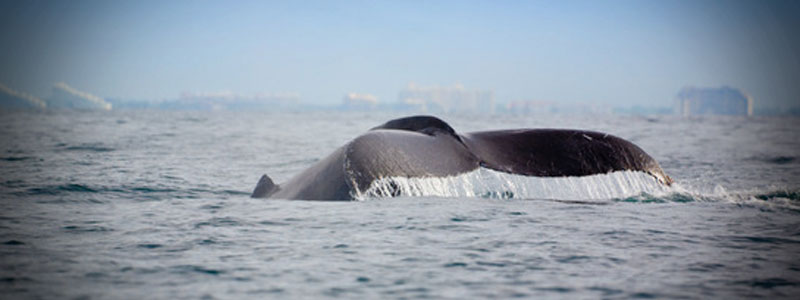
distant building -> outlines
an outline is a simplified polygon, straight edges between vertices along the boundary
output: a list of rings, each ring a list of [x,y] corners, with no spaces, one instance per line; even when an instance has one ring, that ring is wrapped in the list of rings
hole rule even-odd
[[[283,110],[295,107],[300,103],[300,97],[296,94],[291,93],[279,94],[271,94],[261,93],[250,96],[248,95],[242,95],[231,92],[203,93],[183,92],[179,99],[160,103],[158,107],[164,109],[212,110]]]
[[[521,114],[544,114],[556,112],[555,103],[547,101],[523,100],[509,102],[505,106],[505,110],[512,113]]]
[[[493,113],[495,104],[494,93],[492,91],[467,90],[461,85],[456,85],[449,87],[441,87],[437,86],[429,87],[420,87],[410,83],[407,87],[399,92],[398,97],[398,104],[401,108],[414,110],[422,112],[430,112],[453,113],[465,112],[472,113]]]
[[[561,103],[548,101],[522,100],[520,101],[513,101],[505,105],[505,111],[516,114],[550,114],[554,113],[577,114],[607,114],[612,112],[611,107],[599,104],[585,103]]]
[[[348,93],[343,99],[343,108],[347,110],[374,110],[378,104],[378,100],[375,96],[368,94]]]
[[[742,115],[751,116],[753,113],[753,100],[750,96],[738,89],[725,86],[720,88],[705,88],[687,87],[682,89],[678,94],[676,104],[676,112],[682,116],[701,115]]]

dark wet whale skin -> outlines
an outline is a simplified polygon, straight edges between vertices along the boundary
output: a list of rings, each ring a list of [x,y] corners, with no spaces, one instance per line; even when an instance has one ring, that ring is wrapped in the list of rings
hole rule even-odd
[[[478,132],[459,134],[443,120],[429,116],[414,116],[392,120],[369,131],[336,150],[324,159],[279,186],[274,184],[267,175],[263,175],[251,196],[257,198],[297,199],[310,200],[352,200],[355,194],[366,191],[375,179],[390,177],[438,177],[458,175],[483,167],[507,173],[543,177],[574,176],[585,176],[626,170],[646,172],[667,186],[673,182],[663,171],[657,162],[639,147],[628,141],[608,134],[589,131],[561,129],[525,129]]]

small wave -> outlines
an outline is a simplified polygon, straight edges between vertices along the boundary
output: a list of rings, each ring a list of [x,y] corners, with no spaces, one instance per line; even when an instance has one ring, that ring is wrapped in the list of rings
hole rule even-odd
[[[113,231],[113,229],[106,227],[98,225],[93,225],[90,224],[86,225],[70,225],[62,227],[62,229],[67,230],[65,231],[73,233],[96,232],[106,232]]]
[[[783,278],[771,277],[773,278],[757,279],[742,281],[738,281],[734,283],[748,286],[755,288],[771,289],[773,288],[787,286],[800,286],[800,282],[789,280]]]
[[[739,205],[751,206],[755,206],[763,208],[787,209],[795,211],[800,211],[800,190],[796,189],[758,189],[739,191],[730,191],[723,187],[718,185],[711,191],[703,191],[689,190],[684,188],[679,185],[674,185],[669,192],[656,194],[646,193],[612,199],[616,202],[643,203],[676,203],[699,202],[710,202],[731,203]]]
[[[64,144],[60,144],[56,146],[60,148],[65,151],[77,151],[100,152],[110,152],[116,150],[113,148],[107,147],[97,143],[91,143],[87,144],[83,144],[71,146]]]
[[[97,193],[98,191],[89,187],[85,185],[79,184],[65,184],[63,185],[59,185],[47,186],[31,188],[27,190],[29,194],[34,195],[56,195],[61,194],[65,192],[70,192],[93,193]]]
[[[215,269],[207,268],[202,266],[190,265],[183,265],[174,267],[173,268],[174,271],[180,274],[197,273],[217,276],[225,273],[225,271]]]
[[[0,157],[0,161],[6,161],[11,162],[22,161],[31,160],[35,159],[35,157],[25,156],[14,156],[10,157]]]
[[[756,205],[764,207],[781,208],[786,208],[794,210],[800,210],[800,189],[794,188],[778,188],[774,187],[766,188],[758,188],[736,191],[730,191],[721,186],[717,186],[712,193],[708,193],[707,197],[715,200],[731,202],[741,205]]]
[[[15,284],[16,283],[25,283],[34,282],[34,279],[33,279],[29,277],[22,276],[18,277],[13,277],[10,276],[6,277],[0,277],[0,282],[5,283]]]
[[[800,191],[779,190],[761,194],[757,194],[753,196],[754,198],[766,201],[782,199],[790,200],[795,201],[800,201]]]
[[[0,184],[1,185],[4,187],[9,188],[22,188],[27,186],[25,182],[21,180],[8,180],[1,183]]]
[[[737,191],[730,191],[723,187],[718,185],[711,191],[702,192],[685,190],[686,189],[678,188],[675,193],[664,196],[654,197],[653,198],[666,198],[667,201],[674,202],[689,202],[693,201],[706,202],[724,202],[733,203],[738,205],[757,206],[763,208],[768,208],[787,209],[796,211],[800,211],[800,189],[794,189],[773,188],[763,189],[756,189]],[[631,199],[621,199],[624,200],[630,200],[634,203],[636,199],[645,201],[650,198],[648,195],[640,195]],[[690,201],[683,201],[684,199]]]
[[[664,203],[675,202],[680,203],[693,202],[698,200],[697,196],[687,193],[674,192],[676,193],[672,193],[660,195],[656,195],[648,193],[643,193],[629,197],[620,198],[612,199],[618,202],[641,203]]]
[[[269,226],[287,226],[291,224],[287,222],[274,221],[270,220],[269,220],[266,220],[258,222],[258,224]]]
[[[147,244],[138,244],[137,247],[147,249],[154,249],[161,248],[164,246],[160,244],[149,243]]]
[[[789,164],[796,161],[797,158],[795,156],[781,155],[772,156],[770,155],[755,155],[746,159],[748,160],[766,163],[769,164],[782,165]]]
[[[739,242],[763,243],[768,244],[800,244],[800,240],[793,239],[787,238],[776,237],[764,236],[732,236],[731,240]]]
[[[20,196],[63,196],[77,193],[90,194],[95,194],[99,196],[120,197],[142,200],[190,199],[209,197],[221,197],[225,198],[233,196],[243,196],[250,195],[249,192],[225,189],[206,189],[196,188],[182,189],[169,186],[152,186],[148,185],[138,186],[125,185],[119,186],[92,186],[80,183],[71,183],[67,184],[47,185],[31,187],[15,193]],[[9,181],[0,183],[0,185],[13,188],[23,188],[27,186],[21,181]]]
[[[241,222],[233,218],[225,217],[219,218],[215,217],[210,219],[206,221],[199,222],[194,225],[194,228],[199,228],[208,226],[213,227],[233,227],[240,226]]]
[[[789,156],[779,156],[775,157],[769,158],[764,161],[775,164],[787,164],[793,162],[795,159],[795,157]]]
[[[201,123],[206,121],[209,119],[202,117],[186,117],[181,119],[181,121],[183,121],[195,123]]]
[[[173,193],[179,190],[175,189],[169,188],[161,188],[146,186],[142,186],[140,187],[131,187],[127,189],[132,192],[145,193]]]
[[[251,192],[244,191],[228,190],[224,190],[220,192],[221,194],[230,195],[248,196],[251,195]]]

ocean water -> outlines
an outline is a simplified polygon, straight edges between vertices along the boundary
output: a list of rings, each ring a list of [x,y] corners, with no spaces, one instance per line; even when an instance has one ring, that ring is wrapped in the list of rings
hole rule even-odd
[[[0,294],[4,299],[29,298],[83,299],[196,298],[428,298],[441,299],[529,297],[550,298],[794,298],[800,293],[800,119],[768,117],[707,117],[686,119],[672,116],[440,116],[459,132],[515,128],[576,128],[607,132],[635,142],[657,160],[677,184],[666,188],[637,173],[623,172],[579,178],[531,178],[482,170],[456,177],[432,179],[392,179],[406,191],[405,197],[381,198],[380,183],[351,203],[252,199],[248,197],[262,173],[281,183],[366,130],[400,115],[385,113],[296,113],[116,111],[100,112],[0,113]]]

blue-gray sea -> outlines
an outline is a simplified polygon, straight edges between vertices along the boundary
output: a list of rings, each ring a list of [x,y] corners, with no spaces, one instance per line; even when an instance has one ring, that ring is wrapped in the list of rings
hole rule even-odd
[[[368,129],[400,115],[391,113],[320,112],[310,113],[132,111],[64,112],[8,112],[0,114],[0,297],[7,299],[135,299],[298,298],[447,299],[533,297],[538,298],[800,298],[800,119],[784,117],[705,117],[590,115],[439,115],[458,131],[522,128],[575,128],[607,132],[632,141],[653,156],[677,183],[672,187],[616,186],[631,178],[600,177],[544,180],[528,185],[522,177],[482,186],[475,196],[447,197],[448,181],[436,183],[437,193],[391,198],[370,198],[349,202],[330,202],[251,199],[249,195],[262,173],[281,183]]]

